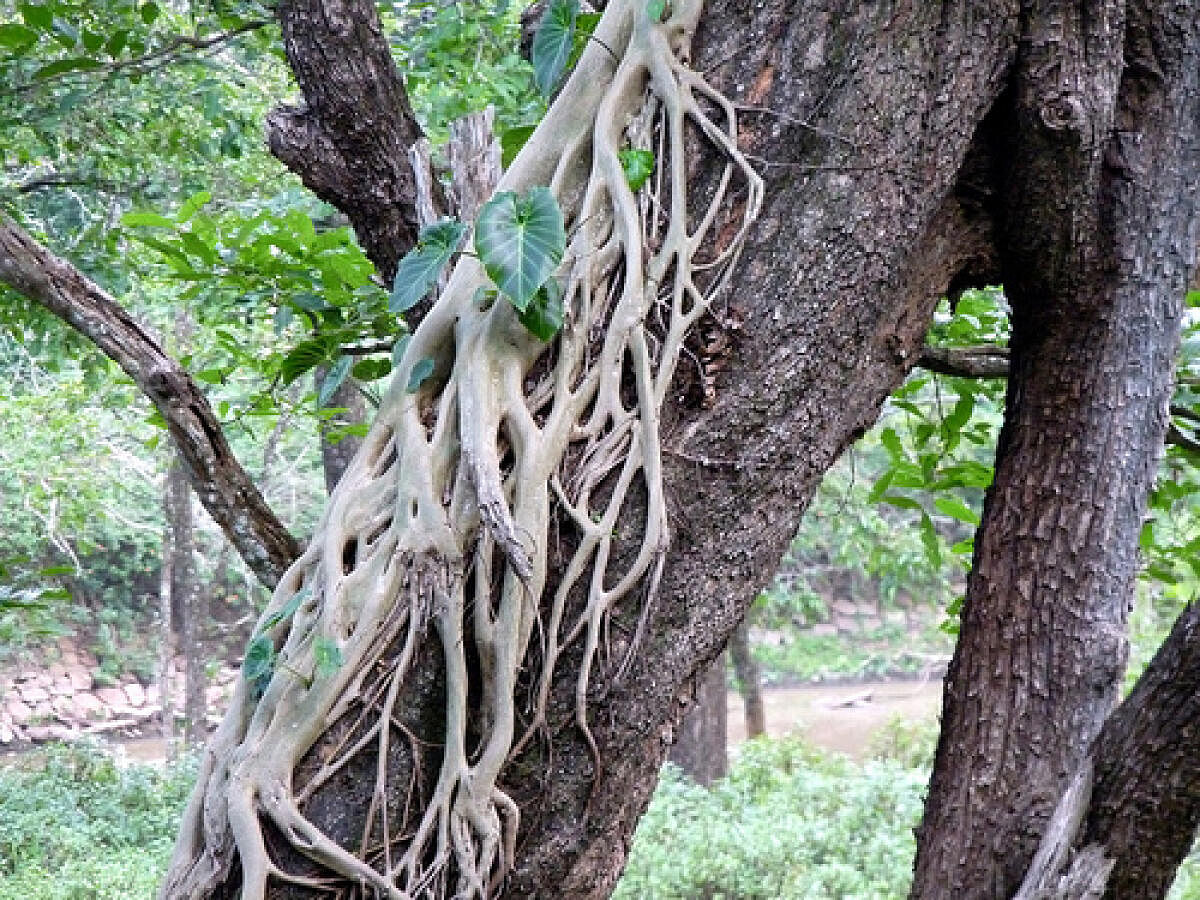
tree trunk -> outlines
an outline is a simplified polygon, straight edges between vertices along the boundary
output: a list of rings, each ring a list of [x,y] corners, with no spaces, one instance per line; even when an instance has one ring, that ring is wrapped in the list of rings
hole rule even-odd
[[[995,480],[986,501],[955,654],[945,684],[941,735],[918,845],[913,898],[1010,898],[1022,881],[1050,815],[1115,702],[1127,655],[1126,621],[1139,564],[1137,542],[1167,423],[1181,308],[1195,238],[1194,157],[1197,134],[1196,11],[1151,11],[1112,2],[1092,4],[1091,15],[1078,18],[1055,8],[1030,13],[1012,91],[991,117],[1002,153],[994,167],[1004,285],[1013,310],[1012,362],[1005,422],[998,446]]]
[[[748,739],[766,735],[766,722],[760,668],[752,653],[749,638],[750,619],[754,616],[751,611],[734,632],[730,639],[729,650],[738,684],[738,688],[743,700],[746,735]]]
[[[1048,122],[1067,121],[1064,149],[1045,137],[1018,154],[986,114],[1009,87],[1019,46],[1035,46],[1039,17],[1016,3],[875,4],[713,1],[701,20],[692,64],[737,104],[706,94],[726,117],[740,111],[738,145],[766,179],[762,212],[709,324],[727,339],[716,353],[698,344],[672,381],[656,425],[671,551],[629,601],[608,611],[608,629],[562,646],[539,722],[514,714],[535,736],[504,757],[501,778],[483,784],[496,805],[476,802],[478,764],[464,765],[464,747],[488,748],[497,723],[495,660],[512,646],[488,641],[493,603],[529,596],[528,625],[556,634],[554,594],[584,533],[611,547],[614,567],[636,555],[654,503],[648,479],[618,520],[600,527],[557,506],[539,529],[523,535],[545,559],[545,591],[490,593],[526,562],[490,494],[453,507],[484,509],[488,531],[470,530],[471,583],[481,598],[468,619],[450,553],[397,553],[396,576],[371,531],[372,502],[446,457],[411,453],[398,476],[391,464],[436,422],[481,360],[457,345],[439,355],[439,375],[398,413],[428,419],[379,423],[331,501],[330,529],[276,595],[274,612],[307,587],[329,591],[300,605],[293,627],[274,626],[279,648],[305,657],[305,636],[374,619],[341,620],[345,596],[374,597],[375,584],[391,585],[381,629],[436,611],[437,633],[381,631],[395,639],[362,670],[341,674],[331,686],[278,671],[259,702],[244,685],[204,762],[166,890],[167,896],[235,896],[310,897],[304,879],[331,875],[398,896],[381,875],[406,848],[407,797],[453,827],[454,848],[410,863],[431,873],[420,896],[450,894],[600,898],[614,885],[681,710],[680,697],[714,660],[784,552],[825,469],[876,417],[882,401],[917,359],[935,298],[950,285],[996,277],[992,198],[1004,199],[1004,248],[1030,339],[1014,368],[1028,375],[1042,365],[1032,317],[1061,318],[1062,272],[1016,272],[1022,250],[1020,182],[1054,181],[1056,167],[1073,162],[1070,97]],[[1081,297],[1080,330],[1117,343],[1145,325],[1156,353],[1173,323],[1164,298],[1195,244],[1151,226],[1117,263],[1099,297]],[[570,182],[596,145],[602,163],[625,141],[623,108],[606,117],[573,149],[560,143],[590,106],[579,101],[612,74],[606,52],[590,46],[541,133],[514,166],[514,186],[534,169]],[[414,337],[433,349],[440,328],[468,335],[480,316],[468,260]],[[719,196],[729,149],[700,149],[710,121],[694,132],[687,193],[695,199]],[[1085,729],[1110,692],[1112,659],[1083,679],[1095,689],[1075,718]],[[1158,298],[1164,314],[1115,334],[1096,329],[1119,315],[1136,313],[1140,296]],[[1147,415],[1162,387],[1147,367],[1148,383],[1127,378],[1131,419]],[[393,506],[401,518],[424,521],[468,480],[444,485],[445,494]],[[582,449],[550,468],[554,490],[566,493],[588,466]],[[488,423],[515,467],[526,456],[522,425]],[[1091,352],[1117,366],[1122,347],[1084,347],[1056,334],[1072,364],[1089,366]],[[446,760],[473,778],[452,777],[454,806],[443,819],[433,795]],[[1151,141],[1124,154],[1157,178],[1173,163]],[[272,740],[292,727],[312,730],[312,744],[294,764]],[[638,6],[616,1],[600,27],[610,46],[624,46],[623,17]],[[1067,418],[1086,425],[1111,412],[1112,391],[1097,383],[1098,397]],[[508,482],[514,501],[550,493],[544,474]],[[719,249],[736,240],[742,216],[736,206],[722,214],[714,236]],[[1194,108],[1195,85],[1173,74],[1175,116]],[[1050,233],[1085,202],[1068,190],[1048,220]],[[319,71],[338,62],[307,41],[288,42]],[[1093,513],[1090,521],[1122,536],[1129,509]],[[1112,236],[1085,216],[1075,223],[1105,252]],[[1038,276],[1054,288],[1045,314],[1030,308]],[[1130,473],[1151,467],[1134,459],[1149,438],[1131,425]],[[355,730],[384,704],[391,712],[374,733]],[[522,672],[537,672],[544,658],[533,644]],[[334,709],[327,699],[340,684],[357,685]],[[368,183],[357,189],[394,197],[396,185]],[[1056,255],[1091,274],[1096,260]],[[653,315],[631,318],[629,334],[651,326]],[[1008,168],[998,196],[991,159]],[[682,0],[672,5],[668,25],[693,7]],[[538,687],[526,679],[512,696],[529,697]],[[1119,544],[1114,572],[1119,581],[1127,561]],[[1126,189],[1110,177],[1106,204]],[[1019,447],[1028,437],[1009,428],[1005,441]],[[310,698],[316,719],[288,697]],[[734,194],[748,210],[752,193],[743,185]],[[458,426],[471,438],[476,423],[466,414]],[[1040,396],[1056,400],[1062,374]],[[371,221],[355,221],[365,247]],[[652,85],[673,97],[667,74]],[[1102,629],[1099,640],[1114,648],[1120,639]],[[1196,20],[1195,4],[1173,8]],[[1058,759],[1059,748],[1029,747]],[[264,780],[262,759],[277,765]]]
[[[330,432],[348,425],[365,422],[368,417],[367,404],[356,382],[348,376],[334,391],[325,405],[328,409],[344,409],[332,419],[325,419],[320,422],[319,431],[323,473],[327,493],[331,493],[343,475],[362,443],[362,439],[352,435],[341,435],[337,441],[330,440]],[[315,374],[315,386],[319,393],[328,372],[328,367],[319,367]]]
[[[163,486],[163,507],[165,523],[163,532],[160,580],[160,607],[159,687],[161,706],[161,735],[166,747],[166,757],[169,762],[174,762],[178,756],[178,746],[175,725],[175,712],[171,687],[171,671],[177,647],[177,624],[172,602],[173,566],[171,509],[173,502],[172,476],[177,465],[176,453],[172,451],[169,455],[168,469]]]
[[[698,681],[693,705],[684,715],[675,733],[675,742],[669,753],[669,760],[679,766],[685,774],[698,784],[708,787],[728,772],[727,745],[727,711],[726,660],[722,653]]]
[[[205,724],[206,704],[205,654],[203,644],[204,619],[203,596],[196,568],[194,525],[190,487],[182,464],[177,457],[168,469],[166,495],[166,509],[170,540],[170,607],[177,614],[179,623],[179,648],[182,653],[184,665],[184,743],[189,748],[202,747],[206,734]]]

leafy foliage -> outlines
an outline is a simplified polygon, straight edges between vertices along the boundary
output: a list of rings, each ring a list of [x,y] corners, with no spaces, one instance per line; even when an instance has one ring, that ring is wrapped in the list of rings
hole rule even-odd
[[[453,220],[446,220],[422,230],[417,246],[403,257],[398,267],[389,303],[389,311],[399,314],[405,312],[417,304],[428,292],[461,243],[467,229],[463,224]]]
[[[537,87],[545,97],[550,97],[560,82],[573,47],[577,16],[579,12],[579,0],[549,0],[533,42],[531,55]]]
[[[636,833],[630,861],[614,897],[688,900],[699,897],[825,900],[850,897],[899,898],[906,894],[915,846],[911,830],[919,818],[926,773],[890,762],[857,765],[842,756],[822,753],[798,741],[757,741],[744,744],[729,776],[709,791],[690,783],[671,766],[665,767],[657,792]]]
[[[25,759],[28,770],[0,769],[0,890],[0,900],[66,900],[83,897],[112,900],[152,896],[171,849],[176,824],[195,775],[192,763],[160,772],[148,767],[119,768],[111,758],[90,750],[62,748],[49,751],[36,760]]]
[[[475,246],[487,273],[519,312],[524,312],[561,261],[565,248],[566,237],[562,213],[552,193],[546,187],[533,187],[523,197],[509,191],[497,193],[481,210],[476,224]]]

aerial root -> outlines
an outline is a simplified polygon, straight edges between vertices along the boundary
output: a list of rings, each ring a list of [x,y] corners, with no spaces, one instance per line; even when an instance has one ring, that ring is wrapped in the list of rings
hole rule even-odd
[[[514,864],[521,813],[499,783],[504,764],[543,734],[558,663],[566,649],[582,639],[582,664],[574,683],[576,723],[592,754],[598,784],[603,752],[587,721],[589,685],[598,666],[620,678],[642,640],[670,538],[662,480],[659,417],[687,333],[723,291],[762,201],[762,182],[737,147],[736,108],[684,63],[702,8],[701,0],[675,0],[666,22],[650,22],[643,0],[612,0],[596,33],[621,59],[589,50],[551,115],[500,185],[517,191],[548,181],[563,206],[571,236],[562,268],[565,325],[551,354],[519,324],[506,302],[480,307],[477,290],[488,283],[477,261],[465,256],[410,343],[372,430],[335,493],[307,552],[284,577],[267,613],[279,612],[302,589],[311,595],[290,619],[273,627],[280,663],[261,698],[242,684],[188,809],[164,897],[205,897],[228,876],[236,847],[246,900],[265,897],[269,880],[347,888],[356,896],[485,898],[496,894]],[[373,754],[374,783],[357,848],[340,846],[304,814],[309,801],[366,754]],[[444,733],[417,735],[396,715],[418,650],[434,640],[447,678]],[[687,122],[726,162],[703,209],[690,209],[686,159]],[[578,537],[551,595],[544,598],[552,508]],[[615,663],[604,639],[609,615],[628,597],[642,605],[633,634]],[[262,828],[268,820],[321,874],[287,874],[268,854]],[[619,158],[626,145],[656,148],[656,170],[644,192],[631,192]],[[317,675],[314,647],[332,640],[344,658],[337,674]],[[405,390],[412,367],[427,358],[442,367],[414,393]],[[515,695],[522,666],[527,666],[532,700],[519,729]],[[403,748],[411,759],[406,783],[396,784],[390,761]],[[440,762],[427,790],[421,782],[421,756],[440,751]],[[478,711],[468,705],[469,649],[480,682],[470,686]],[[316,744],[322,761],[298,767]],[[318,745],[327,728],[337,725],[338,739]],[[629,513],[633,497],[644,508],[638,522]],[[405,797],[401,813],[388,801]]]

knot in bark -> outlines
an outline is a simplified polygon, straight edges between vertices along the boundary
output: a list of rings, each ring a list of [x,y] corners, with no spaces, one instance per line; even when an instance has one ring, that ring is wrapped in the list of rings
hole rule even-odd
[[[1080,96],[1074,92],[1066,91],[1062,93],[1049,96],[1040,106],[1039,114],[1042,125],[1050,131],[1059,132],[1065,131],[1082,132],[1087,118],[1083,102]]]

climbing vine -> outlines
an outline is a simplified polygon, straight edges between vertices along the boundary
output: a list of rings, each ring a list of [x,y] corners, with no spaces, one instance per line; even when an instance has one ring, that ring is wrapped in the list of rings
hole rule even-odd
[[[504,764],[544,733],[552,680],[567,648],[579,647],[574,718],[600,764],[585,701],[608,615],[624,599],[647,604],[657,589],[669,540],[660,458],[659,416],[688,331],[722,294],[762,200],[762,182],[738,149],[735,107],[689,66],[690,42],[703,13],[701,0],[612,0],[560,98],[504,177],[490,214],[512,224],[553,200],[563,217],[564,252],[533,272],[494,266],[496,233],[477,223],[474,254],[461,255],[445,289],[402,350],[390,392],[353,463],[334,492],[309,548],[284,576],[258,628],[258,650],[204,759],[164,890],[168,898],[205,897],[239,864],[243,899],[264,898],[272,881],[386,898],[491,896],[515,862],[519,806],[500,786]],[[397,699],[430,641],[443,660],[446,706],[433,786],[397,814],[389,798],[412,795],[414,786],[392,783],[387,761],[394,743],[423,744],[398,719]],[[379,762],[361,842],[337,842],[306,817],[306,801],[354,760],[371,753]],[[688,145],[705,141],[725,160],[701,198],[689,189]],[[551,523],[572,532],[566,564],[548,571]],[[343,735],[315,765],[299,765],[326,730],[341,723]],[[633,504],[645,513],[631,551],[618,526]],[[313,864],[304,873],[288,869],[269,832]],[[529,713],[517,716],[518,679],[531,687]],[[446,230],[425,246],[435,256],[458,238]]]

